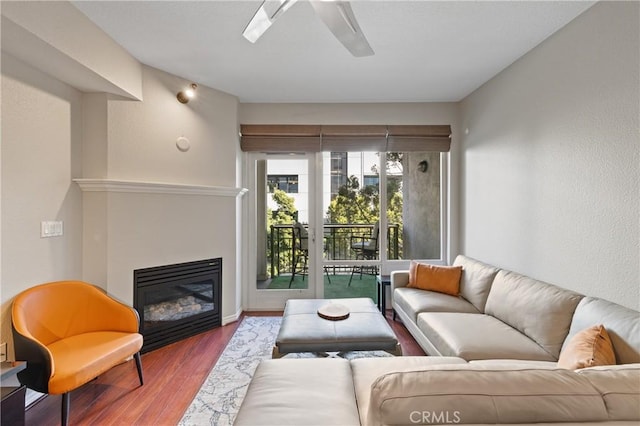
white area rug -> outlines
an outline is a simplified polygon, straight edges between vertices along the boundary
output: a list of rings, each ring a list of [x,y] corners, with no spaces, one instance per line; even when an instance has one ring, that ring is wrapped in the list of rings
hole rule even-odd
[[[208,425],[223,426],[232,425],[253,374],[260,361],[264,359],[270,359],[281,321],[281,317],[245,317],[234,334],[196,396],[180,421],[178,425],[193,426]],[[377,351],[373,352],[348,352],[343,356],[348,359],[377,356],[392,356],[386,352]],[[290,354],[286,358],[316,357],[310,353]]]

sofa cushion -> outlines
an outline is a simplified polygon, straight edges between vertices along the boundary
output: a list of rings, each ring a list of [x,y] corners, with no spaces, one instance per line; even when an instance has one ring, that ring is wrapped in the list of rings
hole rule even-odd
[[[591,297],[586,297],[581,300],[576,309],[573,317],[568,335],[562,349],[576,333],[590,326],[601,324],[606,328],[612,343],[617,362],[623,364],[640,363],[640,314],[636,311],[602,299]]]
[[[536,342],[557,360],[564,341],[568,333],[574,311],[583,296],[577,293],[515,273],[502,270],[497,274],[490,291],[485,309],[485,313],[493,316],[522,332]]]
[[[393,302],[396,304],[415,321],[419,313],[424,312],[452,312],[479,313],[473,305],[460,297],[448,295],[441,293],[413,288],[404,287],[395,289],[393,296]]]
[[[615,356],[609,335],[603,325],[593,326],[581,331],[573,336],[567,345],[562,350],[558,362],[558,367],[572,370],[602,365],[616,365]]]
[[[505,367],[485,367],[467,365],[436,365],[424,370],[388,373],[378,378],[372,386],[367,425],[460,423],[473,424],[601,421],[608,420],[607,412],[600,394],[586,378],[571,371],[559,369],[554,370]]]
[[[284,424],[297,425],[310,424],[333,426],[337,424],[352,425],[360,425],[349,361],[335,358],[325,359],[314,358],[310,359],[288,359],[264,360],[258,365],[233,425],[279,425]]]
[[[591,367],[579,370],[576,372],[586,378],[601,394],[604,400],[610,420],[640,420],[640,364],[624,364],[626,365]]]
[[[555,361],[555,358],[533,341],[515,329],[495,318],[484,314],[450,313],[422,313],[418,315],[417,326],[442,356],[457,356],[466,360],[489,359],[501,358],[506,359],[519,359],[549,361]]]
[[[406,357],[372,358],[363,358],[352,360],[351,365],[358,409],[360,414],[361,424],[366,425],[372,424],[367,420],[371,391],[371,386],[376,379],[380,376],[391,372],[408,371],[413,371],[428,368],[433,365],[450,364],[466,364],[466,361],[460,358],[452,357],[404,356]]]
[[[459,295],[460,278],[462,270],[462,266],[443,266],[426,264],[418,262],[412,260],[410,264],[408,287],[438,292],[455,296]]]
[[[499,270],[492,266],[462,255],[458,255],[453,263],[454,266],[462,266],[463,269],[460,281],[460,295],[474,305],[479,312],[484,312],[485,307],[492,283]]]

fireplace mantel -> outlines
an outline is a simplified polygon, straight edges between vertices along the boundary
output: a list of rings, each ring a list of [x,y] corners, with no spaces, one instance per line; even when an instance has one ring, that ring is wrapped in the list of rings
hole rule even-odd
[[[245,188],[221,187],[217,186],[195,185],[140,181],[133,181],[106,179],[95,179],[79,178],[72,180],[79,185],[82,191],[91,192],[112,192],[166,194],[199,195],[212,196],[235,197],[243,196],[248,190]]]

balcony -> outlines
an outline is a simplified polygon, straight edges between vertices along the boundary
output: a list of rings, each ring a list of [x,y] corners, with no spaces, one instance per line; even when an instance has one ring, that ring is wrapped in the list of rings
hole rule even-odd
[[[357,260],[357,254],[351,247],[351,243],[354,238],[361,240],[371,238],[374,227],[372,224],[325,224],[323,228],[324,252],[323,258],[328,261]],[[290,275],[293,271],[294,246],[293,241],[293,224],[279,224],[270,226],[268,237],[268,257],[270,264],[270,277],[274,278],[282,275]],[[400,224],[389,224],[387,228],[387,253],[388,259],[398,259],[401,248]],[[352,265],[343,265],[335,264],[326,267],[325,271],[329,270],[332,274],[351,273]]]

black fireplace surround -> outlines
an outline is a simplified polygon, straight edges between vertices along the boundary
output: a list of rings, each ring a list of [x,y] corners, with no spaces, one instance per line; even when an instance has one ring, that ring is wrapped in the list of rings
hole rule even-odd
[[[221,325],[221,286],[222,258],[215,258],[191,262],[134,270],[134,306],[140,317],[140,332],[145,339],[141,352],[147,352]]]

